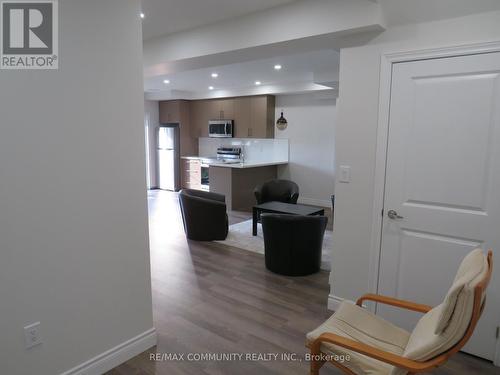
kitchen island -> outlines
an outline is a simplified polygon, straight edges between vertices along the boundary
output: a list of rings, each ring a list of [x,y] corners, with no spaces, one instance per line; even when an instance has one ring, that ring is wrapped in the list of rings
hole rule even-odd
[[[195,156],[187,156],[182,159],[193,161],[199,161],[200,165],[208,165],[209,169],[209,191],[226,195],[226,203],[228,210],[245,211],[250,212],[255,203],[255,198],[253,192],[256,186],[270,180],[276,179],[278,174],[278,165],[284,165],[289,163],[286,161],[268,161],[228,163]]]
[[[211,192],[223,194],[226,196],[226,202],[228,210],[243,211],[251,211],[255,203],[255,198],[253,192],[256,186],[270,180],[276,179],[278,174],[278,165],[287,163],[282,162],[278,163],[268,162],[270,163],[264,163],[247,164],[243,163],[218,165],[220,164],[212,164],[209,169],[210,187]]]

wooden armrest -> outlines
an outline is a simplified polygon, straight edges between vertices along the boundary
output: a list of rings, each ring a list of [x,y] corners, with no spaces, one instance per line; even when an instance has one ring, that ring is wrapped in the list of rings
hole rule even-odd
[[[379,295],[375,294],[365,294],[357,300],[356,304],[359,306],[362,306],[363,301],[367,300],[372,301],[378,302],[384,304],[415,311],[423,313],[426,313],[434,307],[428,305],[415,303],[414,302],[402,300],[386,296]]]
[[[433,368],[438,367],[441,361],[437,360],[433,360],[424,362],[420,362],[413,360],[388,352],[379,349],[363,343],[352,340],[348,338],[331,333],[323,333],[311,344],[311,354],[320,354],[320,347],[322,343],[330,343],[370,357],[378,360],[406,370],[412,373],[426,372]]]

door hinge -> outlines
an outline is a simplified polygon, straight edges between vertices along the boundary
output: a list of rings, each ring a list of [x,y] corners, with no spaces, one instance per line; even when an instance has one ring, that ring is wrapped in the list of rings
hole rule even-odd
[[[496,332],[496,338],[497,340],[500,336],[500,327],[498,326],[497,325]]]
[[[381,211],[381,215],[383,218],[384,214],[384,209],[382,209]]]

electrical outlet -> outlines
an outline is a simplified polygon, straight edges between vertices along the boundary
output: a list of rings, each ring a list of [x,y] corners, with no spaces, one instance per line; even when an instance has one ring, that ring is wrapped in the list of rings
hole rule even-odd
[[[25,348],[28,349],[38,345],[42,343],[42,342],[40,334],[40,322],[37,322],[30,325],[24,327],[25,344]]]

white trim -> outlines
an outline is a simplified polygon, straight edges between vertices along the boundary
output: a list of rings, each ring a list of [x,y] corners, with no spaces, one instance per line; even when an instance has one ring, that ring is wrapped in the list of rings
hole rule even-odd
[[[327,200],[322,200],[318,199],[308,198],[299,197],[298,202],[300,204],[302,204],[316,206],[328,208],[331,208],[331,201]]]
[[[61,374],[62,375],[100,375],[112,369],[134,357],[152,347],[156,345],[157,341],[156,331],[154,327],[135,337],[122,343],[115,347]]]
[[[381,67],[379,91],[379,113],[377,129],[377,139],[375,163],[375,173],[373,206],[370,253],[370,260],[368,274],[370,284],[368,290],[372,293],[378,293],[378,288],[379,270],[381,247],[382,227],[383,218],[382,213],[384,202],[386,163],[387,145],[389,125],[389,118],[390,96],[392,73],[392,63],[389,63],[386,56],[381,56]]]
[[[495,41],[491,42],[460,45],[448,47],[442,47],[409,51],[388,53],[382,54],[382,59],[390,64],[400,62],[442,58],[447,57],[454,57],[468,55],[489,53],[500,52],[500,41]]]
[[[340,304],[345,300],[343,298],[330,294],[328,297],[328,302],[327,306],[328,310],[335,311],[339,308]]]
[[[374,293],[378,292],[379,266],[381,250],[382,226],[382,217],[381,213],[384,206],[384,199],[387,147],[388,141],[392,67],[394,63],[411,61],[478,54],[500,52],[500,41],[491,42],[420,50],[382,54],[381,58],[380,77],[379,100],[379,112],[377,130],[376,159],[372,219],[373,217],[370,250],[370,261],[368,274],[370,283],[369,290]],[[500,343],[497,339],[497,346],[494,361],[495,365],[500,365]]]

